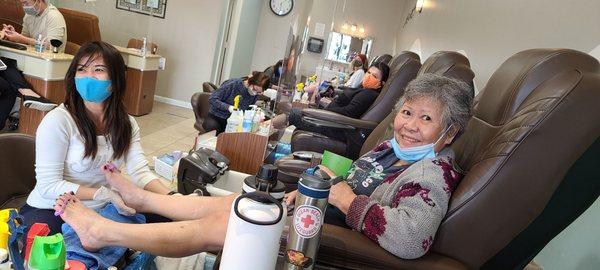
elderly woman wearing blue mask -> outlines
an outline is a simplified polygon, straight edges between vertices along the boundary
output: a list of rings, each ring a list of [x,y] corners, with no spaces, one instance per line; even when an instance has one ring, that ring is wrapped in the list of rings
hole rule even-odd
[[[397,104],[393,138],[380,144],[353,163],[346,180],[332,186],[329,197],[330,206],[325,215],[325,222],[354,229],[362,233],[396,256],[406,259],[411,259],[421,257],[429,250],[438,227],[447,210],[448,203],[452,192],[463,176],[453,168],[453,152],[448,147],[463,131],[471,115],[472,98],[469,87],[463,82],[433,74],[425,74],[412,81]],[[286,195],[286,203],[291,204],[295,199],[297,190]],[[328,168],[320,168],[332,177],[334,176]]]

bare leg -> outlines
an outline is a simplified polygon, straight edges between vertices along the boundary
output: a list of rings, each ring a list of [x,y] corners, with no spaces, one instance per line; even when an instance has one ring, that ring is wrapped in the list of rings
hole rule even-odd
[[[80,238],[83,246],[87,250],[95,250],[107,246],[121,246],[162,256],[173,257],[181,257],[205,251],[218,250],[223,246],[226,232],[229,212],[215,212],[209,217],[197,220],[164,223],[142,224],[127,224],[114,222],[104,218],[92,210],[85,207],[78,199],[71,195],[63,195],[57,202],[56,210],[64,206],[67,200],[72,199],[64,208],[61,218],[73,228]]]
[[[174,196],[164,195],[154,193],[143,190],[139,188],[117,171],[111,172],[103,168],[107,180],[111,186],[119,192],[127,205],[143,213],[153,213],[161,215],[174,220],[193,220],[205,217],[215,212],[228,212],[234,199],[237,195],[221,197]]]

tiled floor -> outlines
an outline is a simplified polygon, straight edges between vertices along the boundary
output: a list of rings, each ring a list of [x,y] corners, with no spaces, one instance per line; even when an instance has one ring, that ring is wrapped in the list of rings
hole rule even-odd
[[[194,128],[195,118],[192,110],[158,102],[155,102],[153,109],[151,113],[140,117],[135,117],[140,127],[142,147],[151,166],[153,166],[153,158],[151,157],[178,150],[188,152],[194,145],[195,139],[198,133]]]

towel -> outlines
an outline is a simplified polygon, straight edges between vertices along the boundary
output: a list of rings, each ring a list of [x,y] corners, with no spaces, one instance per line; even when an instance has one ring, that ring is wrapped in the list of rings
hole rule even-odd
[[[106,269],[116,263],[124,254],[127,248],[123,247],[111,246],[105,247],[95,252],[91,252],[84,250],[79,238],[71,226],[65,223],[62,226],[63,237],[65,241],[68,260],[76,260],[85,264],[87,268],[91,270]],[[135,224],[145,223],[145,218],[142,214],[137,214],[133,216],[126,216],[120,215],[112,204],[108,204],[98,212],[100,215],[115,222],[124,223],[137,223]]]

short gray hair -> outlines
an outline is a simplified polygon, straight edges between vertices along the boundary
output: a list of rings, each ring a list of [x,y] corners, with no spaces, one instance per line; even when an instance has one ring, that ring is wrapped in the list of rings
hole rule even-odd
[[[465,82],[439,75],[433,74],[422,74],[408,84],[403,95],[395,105],[396,114],[405,102],[411,102],[421,98],[425,98],[439,102],[443,106],[442,110],[442,119],[443,131],[452,126],[459,129],[454,139],[456,140],[463,132],[472,114],[471,108],[473,102],[473,98],[470,87]]]

